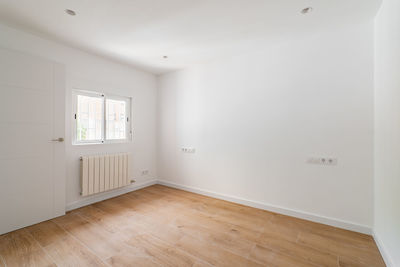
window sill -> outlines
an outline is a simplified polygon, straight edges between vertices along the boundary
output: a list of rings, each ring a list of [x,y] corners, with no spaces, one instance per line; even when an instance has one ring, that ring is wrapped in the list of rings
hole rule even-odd
[[[108,140],[110,141],[99,142],[95,142],[81,143],[72,143],[73,146],[79,146],[96,145],[101,145],[118,144],[125,144],[130,143],[133,141],[131,140],[116,140],[112,141]]]

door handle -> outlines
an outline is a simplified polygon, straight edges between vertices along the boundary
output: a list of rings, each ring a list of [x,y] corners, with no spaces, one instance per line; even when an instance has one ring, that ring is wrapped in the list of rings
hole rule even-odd
[[[63,142],[64,140],[64,138],[60,137],[61,138],[53,139],[50,141],[57,142]]]

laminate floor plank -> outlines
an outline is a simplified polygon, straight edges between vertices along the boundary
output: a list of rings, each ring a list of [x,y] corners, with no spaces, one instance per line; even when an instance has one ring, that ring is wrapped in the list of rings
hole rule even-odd
[[[66,215],[0,236],[0,267],[8,266],[172,266],[210,267],[215,266],[243,266],[302,267],[306,266],[365,267],[378,267],[385,266],[376,244],[371,236],[245,206],[160,185],[154,185],[68,212]]]
[[[43,249],[30,233],[24,228],[1,236],[0,241],[0,264],[3,264],[3,266],[11,266],[15,267],[20,266],[56,266],[51,258],[47,255]]]
[[[106,264],[83,244],[74,238],[69,236],[62,240],[53,243],[45,247],[45,250],[51,257],[55,262],[57,266],[106,266]]]
[[[301,258],[288,256],[272,250],[257,244],[253,249],[250,255],[250,259],[264,264],[267,266],[277,266],[298,267],[317,266]]]

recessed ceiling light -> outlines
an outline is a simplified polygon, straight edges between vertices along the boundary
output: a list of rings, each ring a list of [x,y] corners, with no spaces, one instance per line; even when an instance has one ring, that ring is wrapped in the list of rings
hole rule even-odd
[[[303,14],[307,14],[312,12],[313,10],[313,8],[312,7],[308,7],[303,9],[302,9],[301,13]]]
[[[163,58],[166,59],[169,57],[165,55],[164,54]]]
[[[76,14],[76,12],[70,9],[66,9],[65,11],[68,15],[75,16]]]

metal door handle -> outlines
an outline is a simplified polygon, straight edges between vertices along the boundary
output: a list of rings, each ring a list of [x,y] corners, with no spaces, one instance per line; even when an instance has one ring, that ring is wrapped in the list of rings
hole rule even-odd
[[[60,137],[61,138],[53,139],[50,141],[57,142],[63,142],[64,140],[64,138]]]

